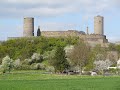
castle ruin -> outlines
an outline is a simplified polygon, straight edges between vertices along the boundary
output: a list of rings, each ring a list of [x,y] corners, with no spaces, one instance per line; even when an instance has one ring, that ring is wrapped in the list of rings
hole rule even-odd
[[[73,30],[63,31],[40,31],[40,27],[39,27],[37,32],[37,36],[52,37],[69,37],[67,36],[74,37],[78,37],[82,39],[86,42],[93,46],[99,44],[103,45],[101,46],[106,46],[108,42],[108,40],[107,40],[105,35],[104,34],[104,17],[97,15],[99,16],[95,16],[94,19],[94,34],[89,34],[88,27],[87,28],[86,33],[82,31]],[[25,19],[24,17],[24,27],[23,36],[25,37],[29,37],[34,36],[34,18],[30,17],[26,17]]]

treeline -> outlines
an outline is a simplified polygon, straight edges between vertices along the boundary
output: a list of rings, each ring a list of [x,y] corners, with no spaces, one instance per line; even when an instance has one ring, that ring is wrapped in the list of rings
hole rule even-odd
[[[60,37],[62,38],[53,38],[37,37],[33,37],[29,38],[26,38],[12,39],[1,43],[0,48],[0,61],[3,60],[1,59],[7,55],[9,55],[11,59],[12,58],[14,60],[19,58],[19,59],[23,60],[32,56],[34,52],[35,53],[39,53],[42,54],[46,51],[50,51],[59,46],[64,47],[67,45],[73,45],[77,43],[78,39],[77,37],[72,37],[64,38]]]
[[[61,37],[57,38],[35,37],[29,37],[31,38],[26,38],[12,39],[1,43],[0,48],[0,67],[3,73],[7,71],[9,71],[13,68],[19,70],[44,70],[52,72],[57,72],[62,73],[65,71],[73,71],[78,72],[82,75],[82,71],[86,71],[97,70],[101,73],[109,67],[112,66],[116,66],[117,64],[115,59],[112,54],[108,56],[108,52],[111,51],[117,51],[120,57],[120,45],[110,44],[109,47],[104,47],[104,48],[99,45],[95,45],[97,46],[91,48],[91,47],[78,37],[69,37],[65,38]]]
[[[120,45],[117,45],[112,43],[110,44],[109,45],[108,50],[111,51],[117,51],[119,54],[120,57]]]

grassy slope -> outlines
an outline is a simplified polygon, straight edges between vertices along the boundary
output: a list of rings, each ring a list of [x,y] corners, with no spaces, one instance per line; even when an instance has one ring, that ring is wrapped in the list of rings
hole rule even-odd
[[[120,90],[120,77],[95,77],[83,76],[85,77],[77,76],[69,76],[61,75],[57,75],[51,74],[53,75],[47,74],[41,74],[42,72],[31,71],[25,72],[27,71],[22,71],[22,73],[20,72],[15,72],[12,74],[0,75],[0,90],[28,90],[26,89],[33,90]]]

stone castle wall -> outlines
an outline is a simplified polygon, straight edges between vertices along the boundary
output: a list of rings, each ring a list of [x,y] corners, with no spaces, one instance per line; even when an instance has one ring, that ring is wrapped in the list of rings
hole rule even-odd
[[[85,34],[84,32],[80,32],[75,30],[70,30],[66,31],[43,31],[41,32],[41,36],[50,37],[62,37],[73,36],[77,36]]]
[[[105,35],[95,34],[85,34],[84,32],[80,31],[73,30],[70,30],[66,31],[43,31],[41,32],[41,36],[50,37],[68,37],[69,36],[74,37],[78,37],[82,39],[88,43],[92,45],[90,46],[96,46],[94,45],[101,44],[103,47],[104,45],[104,44],[108,43],[108,40],[107,40]]]

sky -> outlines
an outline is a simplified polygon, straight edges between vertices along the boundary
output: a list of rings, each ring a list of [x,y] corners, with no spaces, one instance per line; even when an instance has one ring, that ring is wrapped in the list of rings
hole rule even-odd
[[[75,30],[82,31],[86,32],[86,28],[88,25],[89,29],[89,33],[94,33],[94,16],[100,15],[104,17],[104,33],[109,41],[109,42],[113,42],[120,41],[120,31],[119,33],[120,27],[120,10],[119,12],[120,6],[120,0],[0,0],[0,41],[7,40],[7,37],[22,37],[23,35],[23,18],[26,17],[34,17],[35,27],[35,34],[39,25],[41,29],[41,31],[54,31]]]

